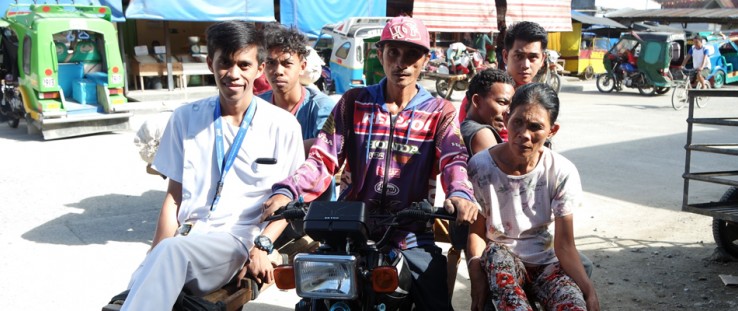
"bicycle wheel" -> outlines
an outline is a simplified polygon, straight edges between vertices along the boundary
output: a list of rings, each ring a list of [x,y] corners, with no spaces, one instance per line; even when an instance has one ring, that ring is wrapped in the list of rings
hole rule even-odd
[[[607,74],[602,74],[597,77],[596,83],[597,89],[601,92],[605,93],[609,93],[613,91],[615,87],[615,81],[611,73],[605,73]]]
[[[687,95],[688,91],[687,87],[687,83],[679,83],[673,88],[672,99],[672,107],[676,110],[680,110],[686,106],[687,102]]]
[[[699,108],[703,108],[706,107],[706,106],[709,101],[709,97],[704,97],[700,96],[695,98],[695,103]],[[711,89],[710,83],[708,81],[705,85],[704,89]]]
[[[561,88],[561,79],[559,75],[557,74],[552,74],[548,79],[547,83],[557,94],[560,92]]]

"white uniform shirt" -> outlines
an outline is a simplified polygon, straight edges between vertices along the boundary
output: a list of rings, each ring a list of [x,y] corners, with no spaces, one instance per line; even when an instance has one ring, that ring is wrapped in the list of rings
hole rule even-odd
[[[472,157],[468,165],[470,179],[473,183],[475,196],[482,208],[486,221],[486,239],[505,244],[526,264],[535,265],[549,264],[558,261],[553,248],[553,233],[549,228],[555,218],[570,214],[582,204],[582,192],[579,174],[575,167],[569,160],[545,147],[539,162],[531,172],[521,176],[510,176],[501,171],[494,161],[489,152],[480,152]]]
[[[215,132],[213,120],[214,111],[219,99],[215,96],[180,107],[173,114],[162,137],[153,165],[156,170],[171,179],[182,183],[182,200],[178,214],[179,224],[189,222],[194,223],[190,235],[218,231],[231,233],[241,241],[248,250],[252,247],[254,238],[262,231],[267,223],[260,223],[262,204],[270,195],[272,185],[290,176],[305,159],[300,127],[294,116],[283,110],[254,96],[254,100],[257,105],[255,113],[233,165],[226,176],[220,200],[215,211],[210,214],[210,207],[220,175],[216,162],[215,143]],[[239,128],[222,121],[223,127],[225,158]],[[256,164],[258,158],[277,159],[277,164]]]

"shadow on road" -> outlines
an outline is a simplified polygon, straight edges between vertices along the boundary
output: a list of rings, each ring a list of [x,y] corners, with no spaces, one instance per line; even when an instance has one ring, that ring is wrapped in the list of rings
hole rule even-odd
[[[165,195],[163,191],[150,190],[138,196],[115,194],[86,198],[79,202],[67,206],[80,209],[82,213],[70,213],[57,218],[33,229],[22,235],[24,239],[41,243],[72,245],[104,244],[110,241],[127,242],[140,242],[149,244],[156,226],[160,205]]]
[[[28,134],[25,121],[21,120],[19,124],[18,128],[12,128],[5,122],[0,122],[0,139],[6,139],[25,142],[28,141],[43,141],[43,137],[39,134]]]
[[[577,245],[591,250],[582,251],[593,260],[595,267],[592,277],[600,299],[602,310],[670,310],[686,308],[721,310],[734,309],[738,303],[735,299],[738,289],[725,286],[719,277],[720,274],[730,274],[738,269],[738,262],[719,262],[708,260],[714,250],[714,244],[700,241],[690,242],[681,242],[620,238],[607,238],[600,236],[591,235],[577,237]]]
[[[681,207],[683,188],[683,175],[685,167],[685,153],[686,133],[647,138],[633,137],[623,137],[624,142],[601,145],[564,151],[561,153],[576,165],[579,170],[584,190],[592,193],[642,205],[677,210]],[[712,154],[692,153],[692,171],[735,170],[734,158]],[[690,197],[694,194],[717,201],[728,188],[718,185],[693,182],[690,191]],[[724,131],[703,130],[694,135],[703,142],[724,142],[731,139]],[[644,126],[644,131],[648,131],[648,126]]]

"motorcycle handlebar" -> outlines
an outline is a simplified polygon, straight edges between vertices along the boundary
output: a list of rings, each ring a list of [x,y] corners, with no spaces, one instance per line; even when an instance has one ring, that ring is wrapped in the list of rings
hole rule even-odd
[[[294,220],[301,219],[305,217],[307,208],[309,204],[303,202],[293,201],[284,206],[280,208],[272,215],[266,218],[265,221],[270,221],[280,219],[290,220]]]

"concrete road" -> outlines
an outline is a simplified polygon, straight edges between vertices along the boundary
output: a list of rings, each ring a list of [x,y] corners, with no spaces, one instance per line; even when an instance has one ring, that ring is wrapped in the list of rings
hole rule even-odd
[[[125,289],[131,272],[138,266],[149,246],[166,184],[160,177],[148,175],[133,143],[134,131],[49,141],[27,134],[21,122],[21,129],[11,129],[5,124],[0,125],[0,260],[0,310],[99,310],[111,296]],[[553,141],[555,150],[572,160],[579,168],[587,195],[588,208],[576,214],[577,242],[586,254],[621,250],[628,245],[612,243],[612,236],[627,237],[630,244],[645,240],[655,243],[662,240],[710,250],[714,245],[709,232],[709,218],[680,212],[687,110],[675,111],[670,106],[670,94],[645,98],[632,89],[618,94],[600,94],[594,87],[594,81],[582,82],[567,80],[561,96],[562,106],[560,118],[561,129]],[[244,309],[265,310],[289,310],[298,299],[292,291],[283,292],[272,286]],[[457,310],[469,310],[468,276],[463,265],[459,270],[453,304]],[[738,115],[734,100],[714,100],[698,112],[710,115]],[[606,310],[622,298],[604,288],[611,282],[595,269],[593,279],[600,290],[600,299]],[[701,185],[693,188],[697,200],[719,199],[725,187]],[[696,131],[709,139],[735,140],[737,132],[718,131],[717,127],[698,127]],[[730,166],[736,159],[698,156],[699,168]],[[134,129],[156,112],[139,110],[131,121]],[[676,226],[669,218],[689,223],[689,226]],[[458,93],[453,98],[457,103],[463,95]],[[649,218],[664,221],[648,222]]]

